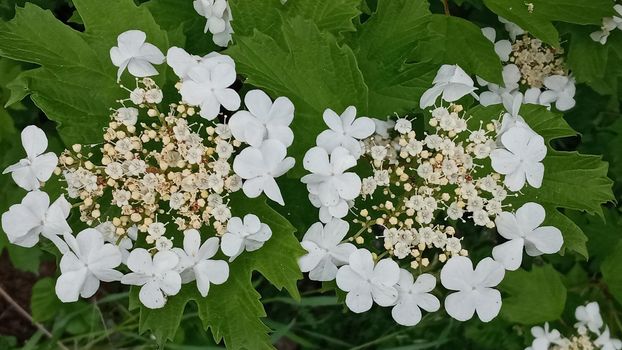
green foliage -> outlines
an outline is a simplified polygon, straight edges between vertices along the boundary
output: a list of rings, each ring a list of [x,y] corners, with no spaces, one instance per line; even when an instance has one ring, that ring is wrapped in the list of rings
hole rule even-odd
[[[601,265],[601,271],[603,275],[603,280],[607,285],[609,290],[618,302],[622,304],[622,275],[620,272],[620,266],[622,266],[622,241],[620,241],[611,251]],[[620,235],[620,231],[618,227],[617,234]]]
[[[34,320],[41,322],[53,319],[60,308],[62,304],[53,292],[55,287],[55,281],[51,278],[47,277],[40,280],[33,286],[30,309],[32,310],[32,316]]]
[[[559,319],[564,309],[566,298],[566,288],[563,283],[560,274],[550,265],[534,266],[531,271],[526,271],[522,269],[513,272],[507,271],[504,279],[498,288],[509,295],[504,297],[501,312],[501,316],[508,321],[521,324],[530,325],[540,324],[546,321],[551,321]]]

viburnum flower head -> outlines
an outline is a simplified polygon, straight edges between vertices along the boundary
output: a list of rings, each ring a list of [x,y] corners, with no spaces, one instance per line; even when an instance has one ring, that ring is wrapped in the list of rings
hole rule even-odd
[[[234,172],[244,180],[242,189],[246,196],[250,198],[256,198],[263,192],[269,198],[284,206],[284,201],[277,183],[274,179],[288,172],[294,165],[295,161],[293,157],[286,157],[287,153],[286,148],[279,140],[265,140],[259,148],[251,147],[244,148],[234,160],[233,165]]]
[[[515,270],[520,267],[522,260],[522,253],[524,248],[529,256],[536,256],[544,254],[552,254],[559,251],[563,243],[563,238],[560,230],[552,226],[539,226],[544,222],[545,216],[545,209],[539,204],[530,202],[525,204],[518,209],[515,214],[508,212],[503,212],[494,220],[499,234],[509,240],[493,248],[492,255],[495,260],[503,264],[507,270]]]
[[[249,91],[244,98],[245,105],[248,111],[238,111],[230,118],[228,124],[231,130],[232,135],[238,140],[249,144],[254,147],[260,147],[265,139],[274,139],[280,141],[284,146],[289,147],[293,142],[294,136],[292,131],[289,127],[294,117],[294,105],[287,97],[279,97],[273,102],[267,94],[259,89]]]
[[[119,68],[117,74],[117,81],[119,81],[123,71],[127,68],[130,73],[136,77],[145,77],[159,74],[152,64],[160,64],[164,62],[165,58],[162,52],[154,45],[146,42],[146,36],[145,32],[138,30],[129,30],[120,34],[117,39],[118,46],[110,48],[110,57],[113,64]]]
[[[585,328],[589,329],[592,333],[600,334],[600,330],[603,325],[603,320],[600,311],[599,306],[597,302],[591,302],[584,306],[582,305],[577,307],[575,311],[575,317],[578,321],[575,325],[575,327],[580,329]]]
[[[544,327],[536,326],[531,328],[531,334],[533,335],[534,339],[530,348],[530,350],[548,350],[552,344],[559,345],[563,344],[561,335],[559,331],[555,329],[550,330],[548,322],[545,322]]]
[[[235,68],[235,63],[231,57],[217,52],[212,52],[202,57],[190,54],[183,49],[178,47],[172,47],[167,51],[166,60],[168,65],[173,69],[175,73],[182,81],[189,78],[188,73],[191,69],[198,66],[202,66],[209,69],[220,63],[228,64]]]
[[[361,148],[359,140],[365,139],[373,134],[375,130],[375,124],[372,119],[365,117],[356,117],[357,109],[353,106],[348,106],[340,116],[330,109],[326,109],[323,114],[323,119],[329,129],[325,130],[318,135],[316,139],[316,144],[325,149],[329,154],[338,147],[342,147],[348,150],[356,158],[360,157],[361,153]]]
[[[505,175],[504,182],[508,189],[515,192],[518,191],[524,187],[525,181],[535,188],[540,188],[544,174],[544,166],[541,162],[546,155],[547,149],[543,137],[532,131],[520,126],[514,126],[501,135],[501,143],[504,148],[498,148],[492,151],[490,155],[492,167],[498,173]]]
[[[61,273],[56,283],[55,291],[60,300],[64,302],[72,302],[77,301],[79,297],[88,298],[94,295],[99,288],[101,281],[106,282],[119,281],[124,274],[114,269],[122,263],[122,254],[116,245],[105,242],[101,233],[95,229],[90,228],[82,231],[75,237],[70,234],[64,235],[66,241],[71,250],[64,254],[59,264]]]
[[[308,253],[299,259],[299,265],[302,272],[309,272],[309,279],[317,281],[330,281],[335,279],[338,269],[338,267],[348,263],[348,259],[350,254],[356,251],[356,247],[350,243],[341,243],[349,230],[349,225],[346,221],[335,218],[324,226],[319,222],[314,223],[307,231],[302,240],[301,245]]]
[[[124,284],[141,286],[139,294],[139,299],[144,306],[153,309],[161,308],[166,304],[167,296],[172,296],[177,294],[181,288],[181,278],[179,273],[175,270],[179,262],[179,258],[173,251],[159,251],[153,257],[146,249],[140,248],[136,248],[131,252],[126,265],[132,272],[123,276],[120,282]]]
[[[462,256],[454,256],[446,262],[441,271],[441,283],[447,289],[457,291],[448,295],[444,303],[447,313],[456,320],[463,321],[470,320],[476,312],[481,321],[489,322],[499,313],[501,306],[501,295],[499,291],[494,289],[503,279],[505,271],[501,264],[488,257],[480,261],[474,270],[470,259]]]
[[[400,269],[396,262],[390,259],[382,259],[375,264],[371,253],[365,249],[358,249],[349,256],[349,264],[340,267],[337,273],[336,280],[337,286],[342,290],[347,292],[346,299],[346,304],[350,310],[356,313],[361,313],[369,310],[372,306],[374,302],[381,306],[389,306],[394,304],[398,298],[398,292],[395,286],[400,277]]]
[[[395,305],[392,309],[392,316],[398,324],[406,326],[413,326],[419,323],[422,316],[420,308],[432,313],[440,308],[440,302],[434,295],[430,293],[436,286],[436,279],[431,275],[426,273],[419,275],[415,281],[411,272],[400,268],[400,277],[395,287],[398,292],[398,299]]]
[[[230,257],[229,261],[233,261],[237,257],[244,251],[254,251],[259,249],[272,237],[272,232],[270,228],[267,224],[261,223],[260,219],[255,214],[246,214],[243,219],[236,217],[230,218],[227,225],[227,231],[222,237],[221,248],[224,254]]]
[[[8,167],[3,172],[2,174],[11,173],[13,179],[18,186],[28,191],[36,190],[40,188],[42,182],[49,180],[58,162],[58,157],[52,152],[44,153],[48,145],[48,140],[44,132],[36,126],[33,125],[25,127],[21,133],[22,146],[26,152],[27,157]]]
[[[229,267],[226,261],[210,259],[215,256],[219,248],[219,239],[216,237],[211,237],[201,244],[201,240],[200,233],[194,229],[184,231],[183,249],[176,248],[171,249],[179,256],[179,262],[177,269],[181,274],[182,283],[188,283],[195,280],[200,293],[204,298],[208,295],[210,284],[214,284],[218,285],[223,283],[228,279],[229,273]]]
[[[544,79],[544,84],[549,90],[543,91],[539,98],[539,103],[549,107],[554,102],[556,108],[561,111],[566,111],[574,107],[576,103],[574,97],[576,90],[574,78],[560,75],[553,75]]]
[[[420,100],[420,108],[422,109],[434,105],[440,95],[443,101],[454,102],[467,95],[471,94],[475,91],[474,82],[470,76],[461,68],[457,65],[442,65],[433,81],[434,86],[426,91],[425,91]]]
[[[20,204],[12,205],[7,212],[3,213],[2,218],[2,227],[10,242],[17,245],[25,247],[33,247],[39,240],[40,234],[52,241],[62,253],[67,252],[67,245],[59,236],[72,231],[66,220],[69,215],[71,207],[70,203],[62,196],[50,205],[50,198],[45,192],[35,191],[27,193]]]

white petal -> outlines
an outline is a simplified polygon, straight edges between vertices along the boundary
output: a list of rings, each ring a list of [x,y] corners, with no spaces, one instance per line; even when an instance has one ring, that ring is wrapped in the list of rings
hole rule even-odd
[[[272,101],[266,93],[259,89],[255,89],[248,92],[245,96],[244,101],[247,108],[254,116],[265,122],[270,114],[270,110],[272,106]]]
[[[474,271],[474,276],[473,280],[478,286],[489,287],[493,287],[498,285],[504,278],[505,272],[503,265],[489,257],[486,257],[479,262]]]
[[[374,270],[374,262],[371,253],[366,249],[359,249],[352,253],[349,258],[349,265],[351,269],[362,276],[368,278],[372,277]],[[398,276],[397,278],[399,279],[399,272],[397,272]],[[387,267],[390,269],[392,267]]]
[[[330,252],[333,262],[339,266],[347,263],[350,255],[357,249],[353,244],[349,243],[342,243],[331,249]]]
[[[391,313],[394,320],[399,324],[405,326],[413,326],[419,323],[422,317],[420,309],[417,305],[411,298],[401,301],[393,307]]]
[[[357,288],[349,292],[346,296],[346,304],[350,310],[356,313],[360,313],[368,311],[372,307],[373,303],[371,292],[368,285],[359,285]]]
[[[212,237],[208,239],[207,239],[201,246],[197,254],[197,259],[208,259],[213,257],[217,252],[220,246],[218,237]]]
[[[221,245],[221,249],[224,254],[230,257],[234,258],[238,256],[242,252],[244,248],[244,243],[243,239],[237,236],[230,233],[226,233],[222,236]]]
[[[541,252],[546,254],[550,254],[557,253],[561,248],[563,244],[563,237],[560,230],[555,227],[551,226],[545,226],[536,229],[532,232],[527,234],[526,239],[531,243]]]
[[[266,174],[266,167],[263,161],[263,156],[260,150],[256,148],[251,147],[247,147],[240,152],[240,154],[235,157],[233,164],[233,169],[235,173],[244,179],[250,179]]]
[[[444,303],[445,308],[448,314],[453,318],[459,321],[466,321],[472,318],[475,311],[476,303],[475,299],[474,292],[470,291],[462,291],[453,293],[447,296]]]
[[[331,260],[329,256],[324,256],[312,270],[310,271],[309,276],[310,279],[316,281],[331,281],[335,279],[337,274],[338,270],[335,264]]]
[[[501,308],[502,303],[501,299],[501,295],[498,290],[489,288],[478,290],[479,293],[476,297],[475,302],[475,306],[477,314],[480,320],[484,322],[488,322],[497,316]]]
[[[56,282],[55,289],[56,294],[62,302],[76,302],[79,298],[80,292],[85,281],[88,271],[85,267],[81,269],[67,272],[60,275]]]
[[[425,91],[423,95],[421,96],[420,101],[420,109],[424,109],[427,107],[435,105],[436,101],[441,94],[443,93],[443,89],[444,89],[446,85],[444,84],[438,84],[440,85],[435,85],[431,88]]]
[[[100,280],[95,276],[89,273],[87,273],[87,275],[79,295],[83,298],[89,298],[93,296],[97,291],[99,288],[100,284]]]
[[[161,51],[154,45],[149,43],[145,43],[140,47],[139,58],[146,60],[151,63],[155,64],[159,64],[164,63],[165,57]]]
[[[373,300],[379,305],[384,307],[394,305],[398,298],[398,293],[396,289],[391,286],[372,284],[371,289]]]
[[[504,180],[504,183],[508,189],[514,192],[518,191],[523,188],[526,180],[526,175],[524,169],[520,167],[512,173],[507,175]]]
[[[414,291],[418,293],[430,292],[431,291],[435,288],[436,284],[436,279],[433,275],[426,273],[419,275],[414,283],[413,290]]]
[[[303,162],[303,167],[307,170],[313,173],[327,175],[331,173],[331,168],[327,151],[320,147],[313,147],[307,151],[304,157]]]
[[[472,262],[468,257],[456,256],[448,260],[442,268],[440,277],[442,285],[447,289],[452,290],[470,290],[471,288],[474,274]]]
[[[160,289],[157,283],[153,282],[149,282],[142,286],[139,293],[139,298],[142,304],[148,308],[152,309],[156,309],[161,308],[165,305],[166,299],[164,295]]]
[[[362,139],[366,138],[370,136],[374,133],[375,129],[375,125],[371,118],[363,117],[358,117],[352,124],[348,131],[348,134],[353,137],[358,139]]]
[[[153,266],[155,271],[162,272],[173,270],[179,262],[179,258],[174,252],[170,251],[158,251],[153,257]]]
[[[517,157],[510,152],[504,149],[496,149],[491,152],[490,156],[491,160],[491,165],[496,172],[506,175],[515,172],[519,165],[520,161]]]
[[[184,236],[183,242],[183,246],[185,253],[191,256],[197,256],[199,249],[201,245],[201,239],[200,234],[197,230],[193,229],[189,229],[183,232]]]
[[[167,53],[166,60],[168,65],[172,68],[177,76],[182,79],[187,78],[187,74],[190,69],[198,64],[197,60],[191,55],[181,48],[175,47],[170,47]]]
[[[155,75],[159,75],[157,71],[153,66],[153,65],[146,60],[137,58],[132,58],[129,62],[127,67],[130,74],[136,77],[146,77]]]
[[[159,287],[165,294],[170,296],[175,295],[180,291],[181,287],[181,279],[180,274],[174,271],[170,270],[162,274],[160,282]]]
[[[342,173],[346,170],[355,166],[356,166],[356,158],[351,154],[349,150],[343,147],[337,147],[331,152],[330,159],[330,163],[332,167],[333,173],[337,174]]]
[[[334,219],[325,226],[323,231],[323,235],[321,235],[321,242],[318,242],[321,246],[327,249],[334,247],[342,241],[349,230],[349,225],[346,221],[339,219]]]
[[[127,266],[131,271],[140,273],[151,274],[153,271],[153,264],[151,254],[146,250],[142,248],[135,248],[130,254],[127,261]]]
[[[23,129],[21,134],[21,138],[22,144],[27,154],[28,158],[33,159],[37,156],[43,153],[46,149],[48,145],[48,141],[46,135],[41,129],[34,125],[30,125]]]
[[[492,255],[495,260],[500,263],[508,270],[513,271],[517,270],[520,266],[522,261],[522,257],[524,245],[524,240],[521,238],[516,238],[501,244],[494,247],[492,251]]]
[[[499,57],[502,61],[507,62],[511,53],[512,48],[511,45],[510,41],[506,40],[500,40],[494,44],[494,47],[495,51]]]
[[[274,125],[289,126],[293,120],[295,108],[292,102],[286,97],[278,97],[274,102],[269,112],[270,116],[269,124]]]
[[[348,264],[339,268],[336,277],[336,283],[339,288],[344,291],[349,292],[354,290],[358,288],[361,284],[365,283],[360,274],[354,271]],[[371,300],[371,294],[370,297]]]
[[[216,90],[215,89],[214,93],[220,104],[225,108],[230,111],[235,111],[240,107],[241,101],[239,94],[233,89],[227,88],[228,89]]]
[[[546,215],[545,210],[541,205],[533,202],[529,202],[520,207],[516,212],[516,221],[518,226],[527,232],[535,229],[543,223]]]
[[[344,131],[341,118],[332,110],[330,109],[326,109],[323,114],[323,119],[327,126],[332,130],[338,132],[342,132]]]
[[[400,271],[399,267],[396,262],[388,258],[379,261],[374,268],[371,278],[372,283],[387,286],[391,286],[395,285],[398,281],[400,277]]]
[[[500,235],[509,240],[517,238],[521,238],[523,235],[515,216],[511,213],[507,212],[503,212],[499,214],[495,220],[495,224]]]

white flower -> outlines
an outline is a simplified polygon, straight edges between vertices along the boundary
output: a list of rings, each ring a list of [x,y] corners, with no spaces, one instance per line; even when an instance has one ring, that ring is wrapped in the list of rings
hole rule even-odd
[[[188,71],[188,78],[183,81],[180,91],[183,100],[189,104],[200,107],[200,116],[208,120],[213,120],[219,113],[221,105],[229,111],[233,111],[238,109],[241,103],[240,98],[237,92],[229,87],[235,82],[236,78],[235,68],[231,64],[225,63],[218,63],[211,67],[204,65],[199,65],[192,68]]]
[[[475,89],[474,82],[471,77],[466,74],[458,65],[443,65],[439,70],[433,82],[434,86],[426,91],[422,96],[420,100],[420,108],[422,109],[434,105],[438,97],[442,95],[442,100],[449,102],[453,102],[458,100],[468,94],[472,94]]]
[[[436,285],[436,279],[431,275],[426,273],[419,275],[415,281],[412,274],[408,270],[400,269],[400,277],[395,287],[398,292],[398,299],[396,304],[392,309],[392,317],[398,324],[406,326],[414,326],[420,322],[422,315],[420,309],[421,308],[429,312],[437,311],[440,307],[440,302],[434,295],[428,292],[433,290]]]
[[[122,107],[116,110],[115,119],[120,122],[127,126],[132,126],[136,124],[138,115],[139,113],[138,109],[137,109],[133,107]]]
[[[22,145],[26,152],[27,157],[8,167],[3,172],[2,174],[11,173],[13,179],[18,186],[28,191],[38,190],[42,182],[47,181],[51,176],[58,162],[58,158],[53,152],[43,153],[46,149],[48,145],[48,141],[44,132],[38,127],[33,125],[25,127],[21,133]]]
[[[488,257],[480,261],[474,271],[471,259],[461,256],[455,256],[448,260],[443,267],[441,271],[441,283],[446,289],[458,291],[448,295],[445,300],[445,308],[450,316],[460,321],[465,321],[471,319],[475,311],[482,322],[488,322],[494,318],[499,313],[501,306],[501,295],[499,291],[493,288],[501,282],[505,273],[504,266]]]
[[[221,248],[224,254],[230,257],[229,261],[232,261],[244,251],[255,251],[262,247],[265,242],[270,239],[272,232],[269,226],[261,222],[257,216],[252,214],[246,214],[243,220],[238,217],[232,217],[228,222],[227,227],[227,231],[222,237]]]
[[[187,283],[196,280],[197,287],[202,296],[206,298],[211,283],[218,285],[223,283],[228,279],[229,273],[229,267],[226,261],[218,260],[210,260],[217,252],[219,248],[219,239],[216,237],[211,237],[202,244],[200,234],[196,229],[191,229],[184,232],[183,249],[179,248],[173,248],[173,251],[178,255],[180,260],[177,269],[181,273],[182,283]]]
[[[20,204],[12,205],[7,212],[3,213],[2,218],[2,227],[10,242],[17,245],[25,247],[33,247],[39,240],[39,234],[47,238],[53,242],[62,253],[68,250],[66,243],[58,236],[72,231],[66,220],[69,215],[71,207],[70,203],[62,196],[50,205],[48,194],[38,191],[27,193]]]
[[[77,301],[79,297],[88,298],[94,295],[99,288],[100,281],[108,282],[120,280],[124,274],[114,269],[122,263],[122,255],[117,246],[105,242],[101,233],[97,229],[89,228],[78,233],[76,237],[66,233],[64,237],[71,250],[64,253],[59,265],[61,273],[56,283],[55,290],[57,295],[62,302],[72,302]]]
[[[598,346],[600,350],[618,350],[622,349],[622,342],[618,339],[612,339],[610,336],[610,331],[608,327],[606,327],[602,334],[594,341],[594,344]]]
[[[577,307],[575,311],[575,317],[578,321],[574,327],[581,328],[587,327],[591,332],[596,334],[600,334],[600,329],[603,325],[602,317],[600,313],[599,306],[597,302],[591,302],[584,306],[582,305]]]
[[[182,81],[189,78],[188,73],[191,69],[197,66],[202,66],[210,69],[220,63],[228,64],[235,69],[235,63],[231,57],[226,55],[223,55],[217,52],[212,52],[202,57],[190,54],[183,49],[178,47],[171,47],[167,52],[166,62],[173,69],[175,73]]]
[[[276,139],[288,147],[292,144],[294,137],[292,130],[289,128],[294,116],[294,105],[287,97],[278,97],[273,103],[269,96],[264,92],[260,90],[251,90],[245,96],[244,101],[248,111],[238,111],[231,117],[228,123],[232,134],[237,140],[247,143],[254,147],[260,147],[264,139]]]
[[[213,42],[220,46],[226,47],[231,38],[231,34],[233,31],[230,22],[232,18],[228,2],[225,0],[195,0],[193,3],[195,11],[207,19],[204,32],[210,31],[213,35]]]
[[[574,107],[576,103],[574,97],[576,90],[574,78],[560,75],[553,75],[545,78],[543,82],[544,84],[549,90],[544,91],[540,96],[539,101],[541,105],[549,106],[553,103],[555,103],[556,108],[561,111],[565,111]]]
[[[129,30],[119,35],[117,39],[118,46],[110,48],[110,56],[113,64],[119,68],[117,74],[117,81],[119,81],[122,73],[127,68],[132,75],[136,77],[145,77],[159,74],[152,64],[160,64],[164,62],[165,58],[161,51],[157,47],[152,44],[145,42],[147,36],[144,32],[137,30]]]
[[[531,87],[525,91],[524,98],[524,103],[529,104],[539,104],[539,102],[540,96],[542,92],[539,88],[535,87]]]
[[[350,243],[341,243],[349,229],[349,224],[345,221],[335,218],[324,226],[319,222],[314,223],[307,231],[302,240],[301,245],[308,253],[300,258],[298,262],[302,272],[309,272],[309,279],[317,281],[330,281],[335,279],[337,272],[337,267],[348,263],[348,258],[351,253],[356,251],[356,247]]]
[[[535,338],[533,341],[531,346],[532,350],[548,350],[551,344],[561,345],[563,343],[561,341],[562,339],[559,331],[555,329],[549,331],[549,325],[547,321],[543,327],[536,326],[531,328],[531,333]]]
[[[338,147],[331,152],[330,159],[326,149],[319,147],[315,147],[306,152],[303,162],[304,168],[312,173],[304,176],[301,181],[306,184],[310,194],[318,196],[319,201],[323,207],[328,207],[331,215],[337,217],[344,217],[347,213],[348,206],[346,202],[354,199],[359,196],[361,189],[361,179],[356,173],[344,171],[356,165],[356,159],[344,147]]]
[[[490,27],[486,27],[481,29],[482,32],[485,37],[494,44],[494,49],[497,54],[501,60],[501,61],[506,62],[508,61],[512,50],[511,44],[509,40],[500,40],[495,43],[496,36],[496,32],[494,28]]]
[[[374,261],[371,253],[365,249],[358,249],[349,256],[349,265],[345,265],[339,268],[336,278],[337,287],[346,292],[346,304],[350,310],[356,313],[361,313],[369,310],[374,302],[381,306],[389,306],[394,304],[398,297],[398,292],[394,285],[399,281],[400,274],[400,270],[396,262],[390,259],[382,259],[374,267]]]
[[[518,209],[515,214],[508,212],[503,212],[495,219],[495,223],[500,235],[509,240],[493,248],[492,254],[495,260],[503,264],[507,270],[515,270],[520,267],[522,260],[522,252],[524,247],[528,255],[533,256],[556,253],[560,250],[563,243],[563,238],[560,230],[552,226],[547,226],[539,227],[543,222],[545,218],[545,209],[539,204],[530,202],[525,204]]]
[[[490,156],[493,169],[501,174],[505,175],[504,184],[512,191],[518,191],[523,187],[526,180],[533,188],[540,188],[544,174],[544,166],[541,162],[546,155],[547,151],[543,138],[539,135],[522,127],[516,126],[506,131],[501,137],[501,142],[505,149],[499,148],[492,151]]]
[[[606,43],[611,31],[612,31],[616,28],[622,30],[622,4],[615,4],[614,9],[618,14],[620,16],[615,16],[603,18],[602,23],[601,30],[591,33],[590,36],[593,40],[602,44],[603,45]]]
[[[323,114],[323,119],[329,129],[322,132],[316,137],[316,144],[325,149],[330,153],[336,148],[341,146],[347,149],[356,158],[360,157],[362,151],[359,140],[365,139],[373,134],[375,130],[375,123],[369,117],[360,117],[356,118],[357,109],[353,106],[348,106],[340,116],[330,109],[326,109]]]
[[[399,118],[395,123],[394,129],[400,133],[401,134],[405,134],[409,133],[412,129],[412,123],[407,119],[403,118]]]
[[[521,77],[519,68],[513,64],[508,64],[503,67],[502,75],[504,84],[501,86],[491,83],[489,83],[478,77],[478,82],[481,85],[487,85],[489,91],[485,91],[480,94],[480,105],[487,106],[502,103],[502,98],[504,94],[510,94],[514,95],[518,92],[519,84]]]
[[[257,198],[263,191],[267,197],[284,206],[284,202],[279,187],[274,179],[284,174],[294,166],[295,160],[291,157],[286,157],[286,147],[280,142],[276,140],[266,140],[259,148],[247,147],[235,157],[233,164],[233,171],[245,181],[242,188],[246,196],[250,198]]]
[[[523,93],[517,92],[513,94],[505,93],[502,96],[502,101],[505,108],[507,112],[503,115],[501,124],[498,128],[497,133],[498,138],[508,130],[515,126],[521,127],[531,132],[533,132],[523,118],[519,114],[523,101]]]
[[[175,269],[179,262],[178,256],[173,251],[159,251],[152,257],[148,251],[142,248],[136,248],[130,254],[127,261],[127,266],[132,272],[125,275],[121,278],[121,283],[131,285],[141,286],[139,294],[140,301],[148,308],[153,309],[162,308],[166,303],[167,296],[172,296],[177,294],[181,288],[181,278],[179,273]]]
[[[498,18],[500,22],[504,24],[506,30],[507,30],[512,41],[515,41],[517,36],[526,33],[523,29],[514,23],[507,20],[506,19],[499,16]]]

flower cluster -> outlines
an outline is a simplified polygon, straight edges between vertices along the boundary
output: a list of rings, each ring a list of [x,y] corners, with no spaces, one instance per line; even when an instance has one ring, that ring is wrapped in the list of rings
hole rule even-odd
[[[612,31],[616,29],[622,30],[622,4],[615,4],[613,7],[614,11],[618,14],[617,16],[607,17],[602,19],[602,24],[600,30],[595,31],[590,34],[591,40],[598,42],[603,45],[605,45]]]
[[[231,40],[233,31],[231,24],[232,16],[230,7],[227,0],[194,0],[193,5],[196,12],[200,15],[206,18],[206,24],[204,29],[204,33],[210,32],[212,35],[213,41],[217,46],[226,47]]]
[[[622,340],[611,338],[609,327],[605,325],[601,316],[599,306],[597,302],[591,302],[587,304],[579,306],[575,311],[575,317],[577,321],[574,326],[577,333],[569,337],[563,336],[558,330],[550,328],[548,322],[541,327],[537,325],[530,330],[534,338],[532,345],[524,350],[591,350],[595,349],[608,350],[618,350],[622,349]]]
[[[252,90],[245,95],[246,110],[238,110],[242,101],[236,91],[230,88],[236,79],[235,64],[230,57],[214,53],[199,58],[175,47],[168,49],[166,61],[180,78],[176,85],[182,101],[161,106],[165,98],[163,91],[150,76],[158,73],[152,65],[162,63],[165,57],[158,48],[146,42],[146,33],[134,30],[119,34],[118,45],[110,50],[112,62],[119,67],[119,78],[127,68],[136,77],[136,86],[127,90],[128,98],[118,101],[121,105],[111,110],[109,123],[103,130],[103,143],[86,145],[76,144],[59,155],[45,152],[47,140],[44,132],[35,126],[24,128],[21,139],[28,157],[7,168],[19,186],[30,191],[21,202],[2,215],[2,227],[12,243],[27,247],[35,245],[42,236],[52,241],[63,255],[60,265],[61,275],[56,284],[56,294],[65,303],[93,296],[102,282],[119,281],[124,284],[141,286],[139,296],[141,302],[148,308],[163,308],[168,297],[176,295],[183,284],[195,281],[198,290],[205,298],[211,284],[223,284],[229,277],[229,264],[215,258],[220,250],[231,262],[243,252],[259,250],[272,236],[271,228],[252,213],[238,218],[231,213],[243,200],[235,193],[241,190],[250,199],[265,193],[268,198],[284,204],[276,179],[295,165],[293,158],[287,157],[287,147],[293,143],[293,134],[289,128],[294,116],[294,105],[283,96],[273,101],[261,90]],[[62,196],[51,204],[48,195],[38,189],[54,174],[60,175],[71,204]],[[80,220],[89,227],[74,236],[67,220],[73,208],[77,208]],[[220,113],[221,106],[234,113],[226,115]]]
[[[436,287],[436,277],[430,273],[441,263],[440,281],[444,288],[452,293],[446,296],[444,306],[449,315],[458,320],[469,320],[475,313],[486,323],[499,313],[502,297],[494,287],[500,283],[506,270],[515,270],[520,266],[524,250],[531,256],[554,253],[560,250],[563,243],[561,232],[553,226],[542,226],[546,212],[540,204],[529,202],[513,211],[507,199],[520,196],[525,185],[540,189],[544,175],[543,161],[547,152],[544,139],[529,127],[519,113],[522,99],[506,93],[503,97],[507,112],[500,116],[490,116],[489,120],[473,121],[457,101],[474,91],[473,81],[459,66],[443,66],[439,70],[432,87],[422,95],[420,105],[425,108],[435,104],[439,97],[449,103],[426,110],[428,125],[424,131],[417,132],[411,120],[399,117],[390,121],[372,120],[366,117],[356,118],[354,107],[349,107],[340,118],[330,110],[325,111],[324,119],[329,128],[317,137],[317,146],[310,149],[304,157],[304,168],[312,172],[301,179],[307,186],[311,203],[318,207],[320,221],[309,228],[301,243],[308,253],[299,260],[300,267],[312,280],[325,281],[336,279],[337,286],[347,293],[346,304],[354,313],[368,311],[374,302],[381,306],[393,306],[393,318],[402,325],[415,325],[421,318],[421,308],[429,312],[438,310],[441,302],[430,292]],[[470,239],[460,232],[459,223],[496,230],[505,241],[492,249],[492,256],[482,260],[474,267],[467,250]]]

